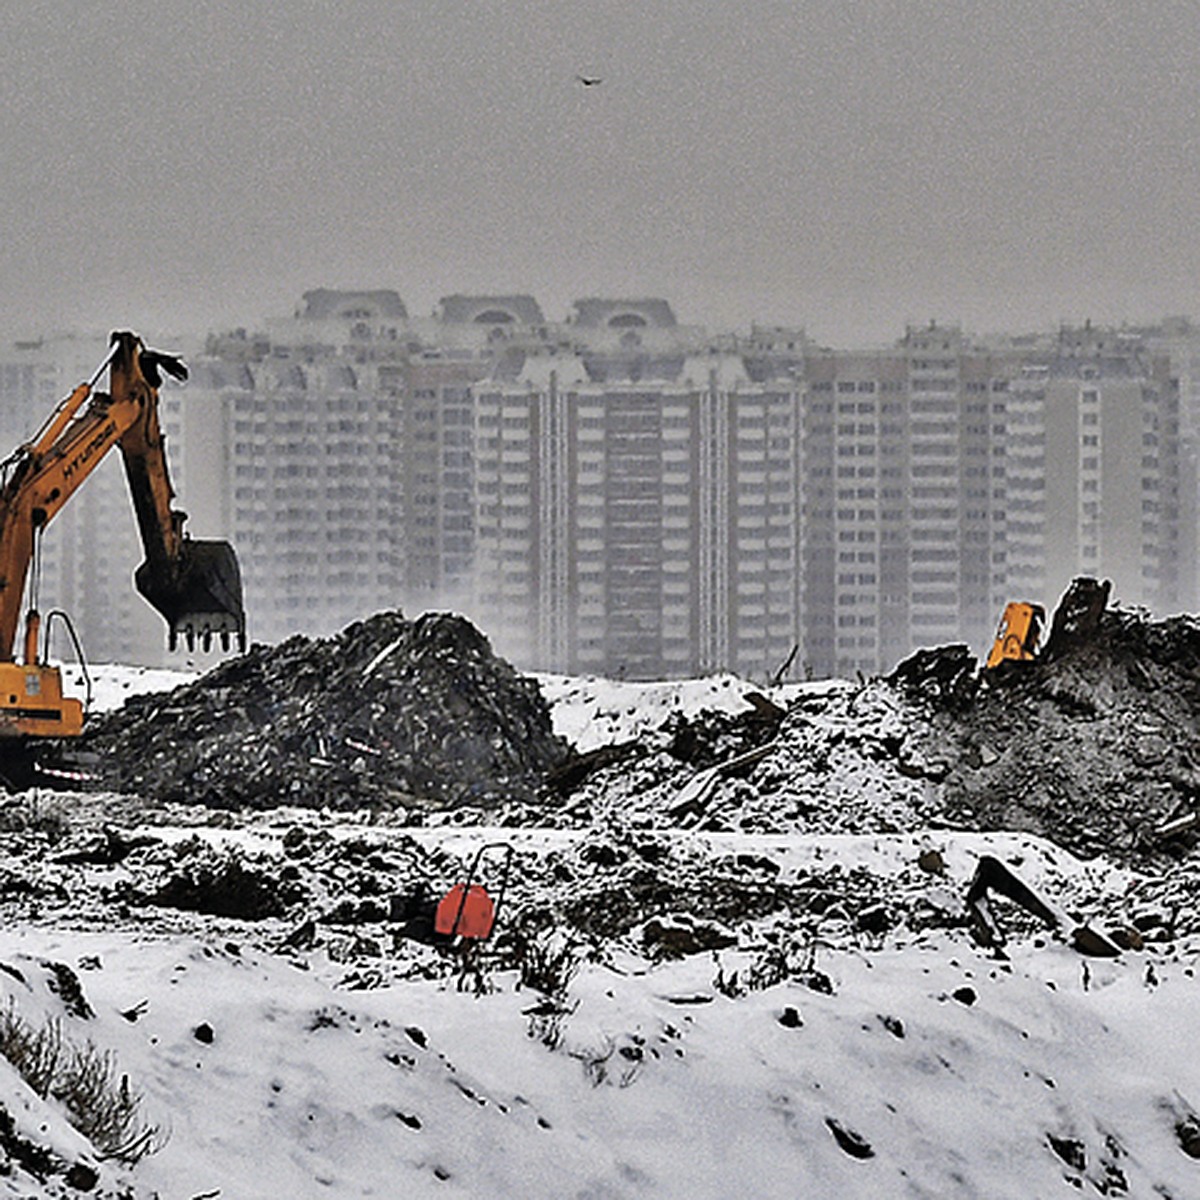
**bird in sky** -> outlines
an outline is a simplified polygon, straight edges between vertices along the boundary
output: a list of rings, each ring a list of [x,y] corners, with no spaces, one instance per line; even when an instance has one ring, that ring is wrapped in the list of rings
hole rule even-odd
[[[603,82],[602,78],[582,75],[578,73],[575,77],[580,84],[586,88],[597,86]]]

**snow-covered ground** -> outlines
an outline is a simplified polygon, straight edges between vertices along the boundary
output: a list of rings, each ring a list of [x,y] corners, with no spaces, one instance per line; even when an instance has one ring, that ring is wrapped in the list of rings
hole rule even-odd
[[[788,981],[732,998],[714,986],[718,965],[706,955],[654,967],[636,959],[583,967],[572,982],[558,1029],[537,994],[500,973],[480,997],[437,983],[408,982],[363,992],[333,986],[343,968],[316,955],[272,955],[241,947],[227,931],[218,939],[144,937],[134,932],[83,933],[38,929],[0,934],[0,961],[27,981],[4,980],[23,1012],[60,1014],[67,1036],[109,1048],[144,1095],[144,1117],[163,1127],[165,1145],[130,1173],[138,1186],[168,1196],[221,1195],[256,1200],[282,1196],[667,1197],[922,1196],[1025,1200],[1057,1194],[1073,1181],[1105,1195],[1195,1197],[1200,1166],[1181,1152],[1174,1128],[1200,1090],[1200,1061],[1187,1051],[1195,1025],[1196,987],[1191,963],[1147,964],[1133,961],[1087,965],[1064,946],[1023,947],[1002,964],[945,935],[897,952],[821,948],[817,963],[833,985],[832,995]],[[36,966],[44,958],[76,966],[95,1017],[68,1018]],[[27,1119],[72,1142],[71,1132],[37,1103]],[[26,1105],[25,1089],[6,1074],[0,1092],[10,1111]]]
[[[134,667],[115,664],[91,664],[85,672],[76,664],[62,664],[60,668],[63,679],[64,693],[85,700],[90,696],[89,711],[93,714],[111,711],[120,707],[128,698],[139,694],[169,691],[199,677],[197,672],[181,669]]]
[[[60,1019],[66,1039],[108,1052],[143,1098],[144,1120],[161,1128],[161,1148],[132,1168],[99,1162],[52,1101],[41,1101],[0,1061],[0,1100],[28,1137],[101,1171],[98,1194],[255,1200],[285,1197],[822,1197],[1024,1199],[1074,1195],[1200,1197],[1200,1162],[1182,1149],[1200,1099],[1200,1059],[1190,1051],[1200,1000],[1195,974],[1200,945],[1181,937],[1107,959],[1082,958],[1057,935],[1020,933],[1001,957],[978,948],[952,919],[981,855],[995,855],[1064,909],[1109,910],[1137,892],[1142,880],[1099,859],[1085,863],[1031,834],[911,829],[867,834],[669,830],[671,853],[696,866],[698,888],[734,863],[782,888],[831,879],[874,889],[900,916],[882,927],[835,921],[828,936],[768,916],[724,924],[728,944],[670,959],[633,936],[563,950],[554,986],[522,984],[520,969],[481,966],[482,986],[457,990],[455,970],[420,972],[421,957],[399,937],[378,947],[371,979],[348,962],[342,943],[286,945],[284,925],[188,915],[156,919],[140,908],[110,922],[53,903],[0,933],[0,989],[29,1020]],[[595,830],[436,825],[397,828],[340,815],[280,813],[171,826],[160,809],[135,819],[114,803],[130,835],[232,845],[285,862],[285,839],[299,821],[369,849],[407,842],[462,862],[496,837],[510,841],[529,876],[581,887],[568,859]],[[738,711],[750,686],[730,678],[653,685],[543,677],[557,731],[583,750],[646,735],[673,712]],[[98,707],[163,684],[162,674],[96,668]],[[0,1195],[75,1195],[56,1174],[41,1182],[23,1169],[0,1181]],[[72,1014],[53,962],[77,975],[93,1016]],[[119,889],[121,868],[79,866],[99,891]],[[937,849],[941,870],[918,870],[919,855]],[[795,698],[780,688],[767,694],[778,705]]]
[[[759,693],[783,707],[800,694],[823,695],[845,690],[851,686],[843,681],[824,681],[764,688],[729,674],[674,682],[628,682],[595,677],[573,677],[547,674],[536,677],[551,708],[554,730],[581,752],[636,738],[658,728],[674,714],[692,718],[701,713],[735,714],[750,709],[747,693]]]

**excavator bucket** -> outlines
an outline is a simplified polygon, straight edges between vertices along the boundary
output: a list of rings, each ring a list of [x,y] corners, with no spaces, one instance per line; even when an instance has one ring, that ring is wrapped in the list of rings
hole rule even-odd
[[[1010,602],[1006,606],[999,625],[994,643],[984,667],[990,669],[1005,661],[1023,661],[1035,658],[1045,617],[1043,606],[1027,602]]]
[[[228,651],[232,638],[236,638],[239,651],[245,651],[246,639],[240,568],[233,547],[226,541],[188,539],[183,542],[179,565],[169,573],[156,570],[150,561],[144,562],[134,574],[135,587],[168,623],[170,649],[175,650],[181,636],[190,651],[198,644],[206,651],[211,648],[214,636],[219,638],[222,648]]]

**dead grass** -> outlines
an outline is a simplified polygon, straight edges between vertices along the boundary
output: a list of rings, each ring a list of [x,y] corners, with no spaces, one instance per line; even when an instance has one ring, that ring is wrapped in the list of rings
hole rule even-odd
[[[51,1017],[39,1028],[20,1015],[12,999],[0,1013],[0,1051],[37,1095],[60,1102],[71,1125],[87,1138],[100,1156],[132,1164],[162,1148],[166,1139],[160,1127],[144,1120],[141,1115],[142,1096],[131,1087],[127,1074],[119,1073],[114,1053],[100,1050],[89,1040],[81,1044],[69,1042],[63,1035],[61,1021]]]

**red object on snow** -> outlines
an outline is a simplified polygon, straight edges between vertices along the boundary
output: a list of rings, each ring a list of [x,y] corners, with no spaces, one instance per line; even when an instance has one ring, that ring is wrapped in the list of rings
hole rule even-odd
[[[491,898],[481,885],[455,884],[446,894],[438,904],[435,916],[435,930],[438,934],[468,938],[486,939],[492,931],[495,915],[495,908]]]

